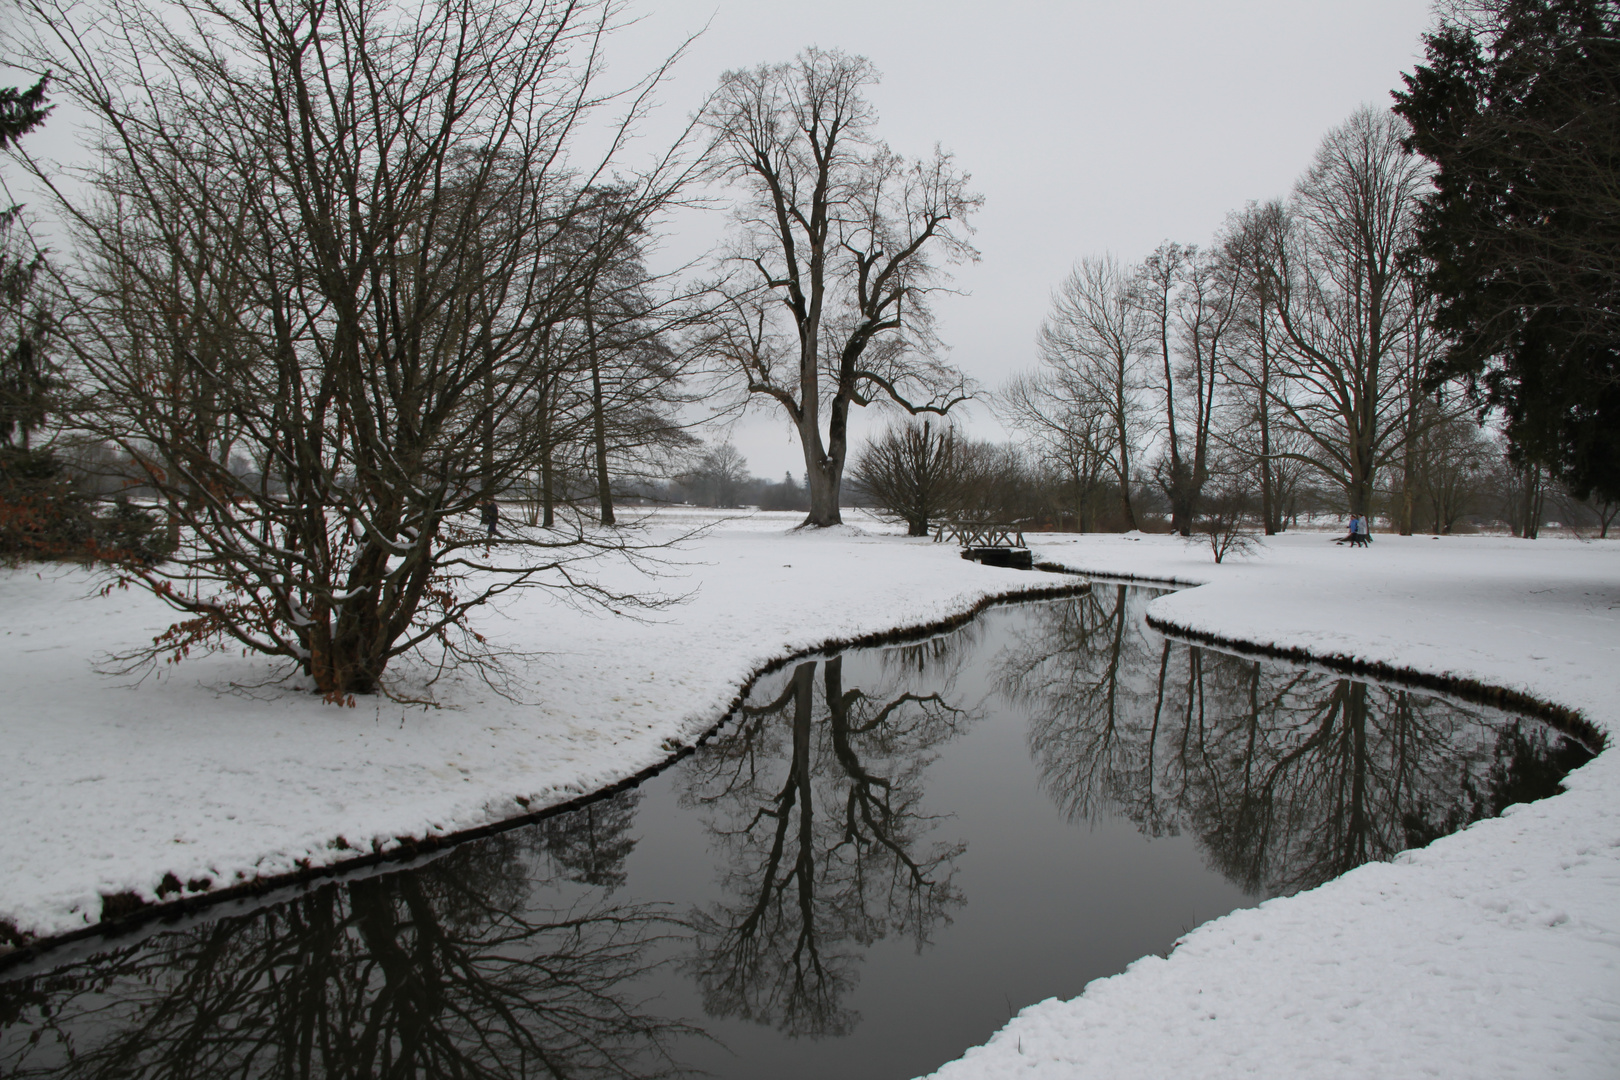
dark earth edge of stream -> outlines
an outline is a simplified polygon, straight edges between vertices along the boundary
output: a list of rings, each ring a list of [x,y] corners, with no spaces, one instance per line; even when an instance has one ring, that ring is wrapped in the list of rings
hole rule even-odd
[[[244,910],[280,902],[276,894],[321,880],[392,872],[460,845],[567,814],[637,787],[685,759],[723,728],[760,681],[810,657],[859,648],[892,646],[925,640],[963,627],[991,608],[1082,595],[1094,584],[1144,586],[1173,591],[1198,587],[1199,583],[1142,575],[1091,572],[1055,562],[1039,561],[1033,569],[1083,578],[1074,584],[1008,591],[986,596],[963,611],[943,619],[847,638],[831,638],[763,665],[744,682],[717,720],[690,744],[682,744],[666,758],[608,786],[538,810],[468,829],[440,834],[396,837],[397,846],[279,875],[269,875],[217,888],[188,891],[170,875],[159,888],[159,894],[184,893],[171,900],[151,903],[130,892],[104,896],[101,921],[64,935],[29,939],[0,919],[0,975],[74,943],[130,942],[236,900]],[[1595,755],[1607,749],[1607,735],[1576,710],[1505,687],[1336,654],[1323,656],[1302,648],[1254,643],[1189,628],[1149,615],[1146,624],[1170,639],[1240,655],[1265,657],[1438,694],[1535,718],[1586,746]]]
[[[759,681],[810,656],[856,648],[894,645],[923,640],[959,628],[995,606],[1082,595],[1092,587],[1089,575],[1073,584],[1004,591],[984,597],[966,609],[945,618],[847,638],[831,638],[764,664],[746,679],[716,720],[690,744],[680,744],[669,756],[603,788],[540,809],[468,829],[424,836],[395,836],[396,846],[282,874],[267,875],[216,888],[210,883],[192,889],[167,874],[157,890],[160,897],[178,893],[175,899],[150,902],[131,892],[103,896],[101,921],[64,934],[44,937],[27,937],[6,921],[0,919],[0,973],[72,943],[95,939],[123,938],[156,922],[171,923],[231,901],[259,899],[273,904],[273,893],[328,878],[345,877],[377,867],[386,872],[447,848],[522,827],[577,810],[636,787],[681,761],[709,740],[732,716]],[[1035,567],[1050,572],[1080,576],[1073,571],[1054,565]]]

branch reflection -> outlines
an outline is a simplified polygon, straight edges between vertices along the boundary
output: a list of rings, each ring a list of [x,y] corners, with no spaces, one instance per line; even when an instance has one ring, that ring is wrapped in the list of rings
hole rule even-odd
[[[963,844],[926,841],[937,819],[921,810],[923,775],[937,748],[975,718],[949,691],[967,649],[957,634],[885,652],[871,690],[845,687],[844,658],[805,661],[783,674],[779,691],[741,709],[735,728],[692,762],[682,802],[703,808],[721,866],[722,899],[695,913],[696,943],[687,967],[700,984],[707,1013],[770,1024],[791,1035],[834,1035],[851,1031],[860,1018],[840,1003],[857,981],[862,950],[890,934],[909,936],[919,951],[962,900],[951,881]],[[923,694],[905,689],[924,681],[937,689]]]
[[[651,954],[675,926],[656,905],[611,905],[586,895],[570,910],[533,908],[534,890],[549,884],[542,862],[560,848],[577,864],[580,844],[561,843],[542,830],[523,830],[462,847],[415,870],[325,886],[274,908],[159,935],[137,945],[0,987],[0,1073],[8,1077],[263,1077],[650,1078],[680,1074],[664,1047],[694,1029],[644,1013],[620,988],[652,965]],[[620,807],[605,825],[600,807],[586,850],[629,850],[622,838],[630,820]],[[596,858],[589,873],[614,877],[612,858]],[[577,842],[584,826],[559,822],[556,827]]]
[[[1151,836],[1193,832],[1215,868],[1250,894],[1286,894],[1315,886],[1370,860],[1384,859],[1499,811],[1508,803],[1555,793],[1558,778],[1591,755],[1584,747],[1533,721],[1512,722],[1494,710],[1465,706],[1418,693],[1174,643],[1147,630],[1140,613],[1152,593],[1122,586],[1094,589],[1092,594],[1042,608],[1000,659],[999,686],[1031,719],[1029,740],[1045,789],[1072,820],[1120,812]]]

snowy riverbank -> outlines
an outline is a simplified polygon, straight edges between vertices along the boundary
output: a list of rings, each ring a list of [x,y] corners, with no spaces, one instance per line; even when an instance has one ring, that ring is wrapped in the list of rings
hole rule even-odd
[[[684,602],[631,620],[539,590],[514,594],[479,620],[492,642],[536,656],[511,668],[520,701],[506,700],[472,677],[433,688],[446,708],[426,709],[370,700],[344,710],[279,685],[262,686],[271,670],[263,661],[230,654],[190,659],[143,681],[97,674],[98,658],[148,641],[175,617],[149,596],[130,590],[94,596],[99,579],[77,569],[33,566],[0,572],[0,678],[6,765],[0,776],[0,922],[27,939],[66,934],[99,922],[108,897],[115,910],[352,860],[357,854],[395,848],[400,841],[462,832],[598,791],[665,760],[720,719],[746,679],[766,665],[809,647],[957,617],[998,593],[1074,585],[1073,577],[981,567],[960,559],[954,547],[896,537],[873,523],[816,534],[788,532],[802,514],[761,514],[724,521],[707,535],[661,553],[656,579],[623,565],[602,565],[598,580],[615,589],[686,597]],[[645,541],[674,538],[715,515],[672,511],[649,520]]]
[[[1567,793],[1482,822],[1390,864],[1369,864],[1308,893],[1234,913],[1190,932],[1168,958],[1145,957],[1121,975],[1093,982],[1079,998],[1027,1007],[992,1040],[935,1073],[939,1080],[1230,1076],[1303,1077],[1611,1077],[1620,1066],[1620,751],[1612,748],[1567,779]],[[1258,557],[1216,567],[1202,551],[1159,537],[1086,537],[1040,545],[1039,556],[1074,569],[1209,583],[1155,600],[1149,616],[1164,624],[1217,637],[1477,681],[1578,710],[1613,739],[1620,730],[1620,543],[1380,536],[1367,552],[1340,549],[1318,533],[1275,538]]]
[[[990,595],[1073,580],[963,563],[949,546],[848,530],[790,535],[786,515],[732,520],[685,547],[653,587],[691,599],[637,623],[530,593],[486,617],[483,628],[510,647],[539,653],[522,672],[534,703],[515,705],[471,682],[439,688],[449,708],[329,707],[286,689],[231,690],[264,677],[257,660],[225,656],[188,661],[137,687],[93,672],[94,657],[149,637],[170,620],[165,610],[130,592],[99,599],[82,572],[0,571],[7,767],[0,776],[0,919],[39,937],[73,931],[99,919],[104,895],[157,900],[165,879],[218,886],[335,862],[408,838],[453,833],[599,789],[660,761],[715,721],[751,672],[801,648],[956,616]],[[1187,1076],[1611,1076],[1620,1057],[1620,765],[1613,749],[1570,777],[1568,793],[1479,824],[1392,864],[1367,865],[1315,891],[1236,913],[1193,930],[1167,960],[1149,956],[1071,1001],[1029,1006],[990,1042],[939,1070],[940,1078]],[[1380,536],[1369,551],[1348,551],[1314,532],[1275,538],[1256,558],[1213,566],[1208,551],[1165,537],[1035,537],[1038,557],[1081,571],[1208,583],[1155,601],[1153,618],[1193,632],[1482,682],[1577,710],[1612,736],[1620,729],[1620,543]],[[675,535],[682,515],[664,515],[652,535]],[[635,581],[622,567],[602,571],[619,588]]]

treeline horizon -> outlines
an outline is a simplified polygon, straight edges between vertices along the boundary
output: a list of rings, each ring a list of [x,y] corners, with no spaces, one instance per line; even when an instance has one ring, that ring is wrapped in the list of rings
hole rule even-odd
[[[37,83],[0,92],[0,147],[41,188],[65,240],[55,253],[36,245],[22,207],[0,213],[0,550],[8,557],[100,557],[178,612],[172,631],[130,662],[220,646],[284,658],[334,702],[376,691],[391,659],[425,647],[491,671],[500,664],[467,615],[509,588],[554,588],[615,610],[660,600],[597,590],[585,572],[600,555],[635,556],[644,540],[616,526],[615,502],[638,491],[714,501],[806,502],[806,526],[837,526],[844,503],[867,498],[915,532],[950,514],[1131,529],[1163,512],[1173,531],[1282,531],[1313,500],[1404,532],[1451,531],[1488,501],[1518,535],[1534,538],[1550,503],[1580,498],[1606,529],[1620,503],[1620,391],[1614,220],[1603,195],[1620,139],[1620,17],[1602,0],[1449,0],[1393,110],[1364,107],[1328,133],[1290,196],[1237,209],[1207,243],[1166,242],[1137,264],[1081,249],[1037,337],[1037,363],[986,394],[949,360],[934,311],[955,267],[981,259],[970,239],[983,199],[947,148],[911,159],[885,143],[869,93],[879,74],[867,57],[811,46],[789,60],[726,71],[678,139],[655,154],[628,154],[681,46],[624,95],[600,85],[618,9],[613,1],[437,0],[407,11],[347,0],[92,0],[26,0],[0,45]],[[800,477],[754,485],[734,448],[704,446],[700,433],[757,404],[792,427],[804,456]],[[725,232],[708,259],[668,274],[648,266],[667,217],[702,192]],[[26,143],[67,102],[97,125],[94,159],[65,185]],[[518,498],[535,508],[497,547],[468,523],[488,501]],[[1016,442],[974,445],[953,423],[975,397],[989,402]],[[850,410],[872,407],[906,420],[854,446]],[[156,517],[124,500],[115,529],[95,500],[108,487],[156,503]]]

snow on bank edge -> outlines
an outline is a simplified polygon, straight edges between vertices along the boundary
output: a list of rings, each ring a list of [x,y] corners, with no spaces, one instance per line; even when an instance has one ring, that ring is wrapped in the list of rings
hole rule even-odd
[[[1091,538],[1045,545],[1038,557],[1084,572],[1207,583],[1154,601],[1149,617],[1167,628],[1326,658],[1348,659],[1503,688],[1580,713],[1610,737],[1610,748],[1568,778],[1565,795],[1519,807],[1387,863],[1365,865],[1317,889],[1213,920],[1187,934],[1167,958],[1146,957],[1119,975],[1094,981],[1072,1001],[1049,1000],[1027,1008],[989,1041],[932,1074],[939,1080],[1072,1077],[1265,1076],[1611,1077],[1620,1061],[1620,763],[1613,745],[1620,710],[1620,545],[1380,537],[1373,557],[1331,548],[1319,534],[1274,538],[1260,560],[1217,567],[1166,537]]]
[[[845,528],[816,534],[786,532],[766,515],[730,522],[686,546],[660,587],[688,593],[686,603],[644,622],[626,622],[530,593],[491,616],[489,630],[516,648],[541,652],[545,701],[523,706],[485,693],[435,715],[330,709],[296,693],[272,693],[261,700],[223,693],[219,686],[263,670],[254,660],[211,656],[134,690],[90,671],[95,651],[148,636],[171,616],[132,592],[93,599],[89,578],[79,572],[0,574],[0,601],[12,626],[0,663],[0,681],[8,687],[4,734],[13,763],[0,777],[0,804],[10,828],[0,833],[0,934],[16,946],[98,931],[108,922],[283,884],[338,867],[407,853],[577,801],[663,766],[722,718],[749,679],[793,656],[851,642],[955,624],[996,599],[1080,586],[1072,576],[993,569],[962,561],[952,548]]]

